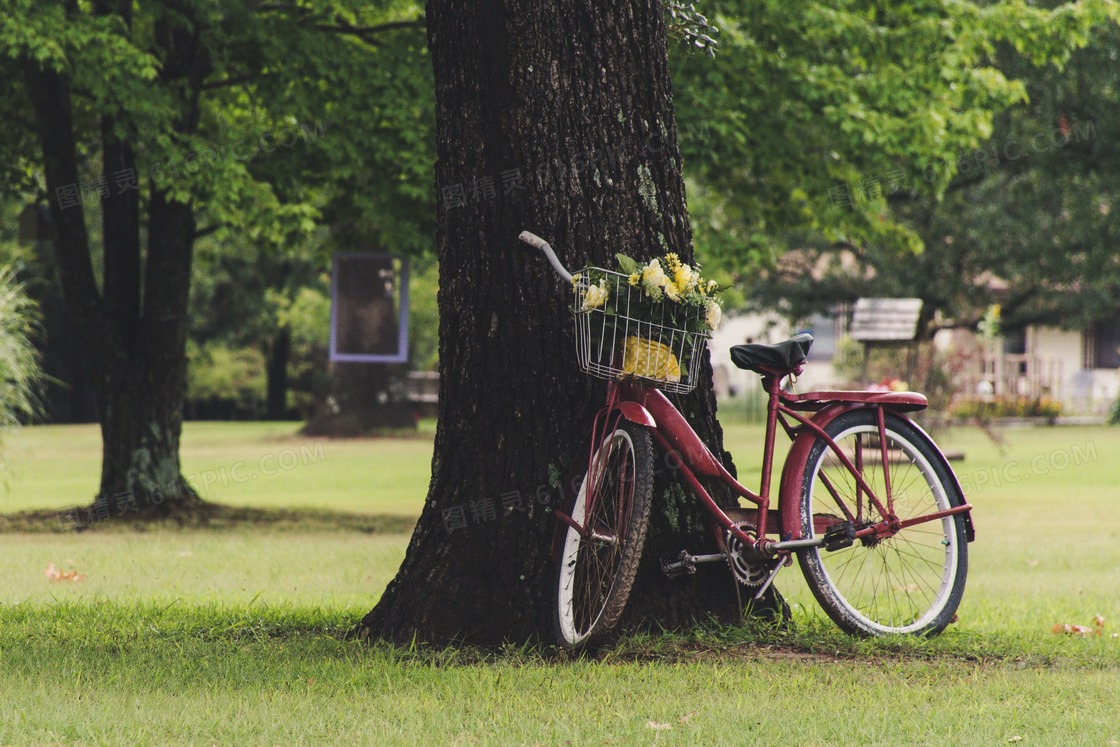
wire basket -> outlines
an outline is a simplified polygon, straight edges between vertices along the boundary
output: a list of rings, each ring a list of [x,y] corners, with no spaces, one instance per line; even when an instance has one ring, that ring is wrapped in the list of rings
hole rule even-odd
[[[648,313],[637,313],[650,307],[643,300],[643,289],[629,285],[627,275],[593,266],[582,270],[573,283],[577,356],[581,370],[595,377],[607,379],[636,379],[668,392],[687,393],[696,387],[703,347],[709,333],[689,331],[688,327],[703,324],[704,309],[685,305],[671,311],[669,302],[658,304],[651,321]],[[605,279],[608,301],[602,305],[585,309],[585,298],[594,285],[598,293],[598,283],[592,283],[591,272]]]

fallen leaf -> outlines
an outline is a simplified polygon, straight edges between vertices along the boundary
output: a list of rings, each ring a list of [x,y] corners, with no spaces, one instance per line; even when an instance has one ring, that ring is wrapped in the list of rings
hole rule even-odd
[[[1039,565],[1039,561],[1035,560],[1027,560],[1026,563],[1031,567],[1035,567]]]
[[[1023,740],[1023,737],[1019,735],[1015,735],[1006,740],[1010,743],[1018,742]]]
[[[187,550],[189,551],[182,551],[177,554],[181,557],[192,556],[194,552]]]
[[[82,581],[86,579],[86,575],[77,573],[77,571],[63,572],[57,569],[54,565],[52,560],[44,570],[44,573],[50,581]]]
[[[1094,617],[1094,625],[1096,626],[1098,634],[1102,633],[1105,625],[1105,620],[1103,616],[1097,613]]]
[[[678,718],[679,723],[683,724],[687,724],[692,717],[696,715],[699,711],[693,711],[686,714],[679,719]]]
[[[899,586],[895,586],[895,591],[900,591],[906,593],[916,593],[920,591],[920,587],[915,583],[912,583],[905,587]]]
[[[665,723],[661,723],[653,721],[649,721],[647,724],[648,728],[655,730],[668,730],[673,728],[671,724]]]
[[[1095,634],[1094,629],[1081,625],[1056,623],[1052,628],[1053,634],[1090,635]]]

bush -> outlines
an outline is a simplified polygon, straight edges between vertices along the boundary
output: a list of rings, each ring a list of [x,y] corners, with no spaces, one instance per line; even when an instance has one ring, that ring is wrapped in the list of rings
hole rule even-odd
[[[188,400],[192,403],[222,401],[232,403],[240,409],[255,411],[262,409],[267,385],[264,356],[258,349],[250,347],[236,348],[220,343],[208,344],[200,347],[190,341],[187,346],[188,364]]]
[[[1040,417],[1054,419],[1062,414],[1062,404],[1047,397],[1031,398],[1020,397],[1014,398],[1005,398],[1001,397],[986,401],[971,399],[960,401],[954,405],[952,413],[955,418],[985,420],[995,418],[1022,417]]]
[[[37,305],[26,295],[23,285],[16,280],[14,269],[10,266],[0,268],[0,427],[16,426],[37,416],[41,412],[38,390],[43,380],[40,357],[31,339],[39,331],[39,311]]]

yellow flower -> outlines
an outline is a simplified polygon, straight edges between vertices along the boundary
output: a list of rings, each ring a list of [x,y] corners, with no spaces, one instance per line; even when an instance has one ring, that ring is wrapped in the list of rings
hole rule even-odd
[[[675,302],[679,302],[681,297],[681,292],[677,285],[671,281],[667,281],[664,287],[664,292],[669,299]]]
[[[669,253],[664,255],[669,267],[670,272],[676,272],[681,265],[678,255],[675,253]]]
[[[629,276],[628,281],[630,285],[634,287],[638,287],[641,281],[641,273],[635,272]]]
[[[576,273],[573,277],[572,276],[571,282],[573,286],[579,285],[578,284],[582,277],[581,274]]]
[[[706,286],[706,292],[711,293],[715,292],[718,288],[718,283],[714,280],[709,280]]]
[[[699,280],[699,276],[687,265],[682,264],[676,269],[675,276],[675,282],[679,290],[683,293],[694,288]]]

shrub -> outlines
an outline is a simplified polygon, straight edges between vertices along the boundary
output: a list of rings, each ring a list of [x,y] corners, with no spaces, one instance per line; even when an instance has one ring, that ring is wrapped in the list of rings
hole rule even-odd
[[[971,399],[961,400],[954,405],[952,413],[954,417],[964,419],[979,419],[984,420],[994,418],[1019,417],[1041,417],[1053,419],[1061,415],[1062,404],[1047,397],[1029,398],[1022,397],[1012,398],[1001,397],[986,401]]]
[[[39,331],[39,310],[35,302],[26,295],[23,285],[15,279],[15,270],[10,266],[0,268],[0,427],[12,427],[28,421],[41,413],[38,391],[43,379],[40,356],[31,338]]]

